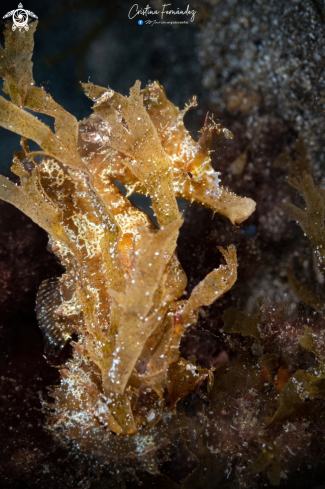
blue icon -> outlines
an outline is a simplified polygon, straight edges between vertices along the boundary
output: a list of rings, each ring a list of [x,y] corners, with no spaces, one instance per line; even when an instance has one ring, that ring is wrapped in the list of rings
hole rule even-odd
[[[138,24],[141,25],[143,25],[143,20],[138,20]]]

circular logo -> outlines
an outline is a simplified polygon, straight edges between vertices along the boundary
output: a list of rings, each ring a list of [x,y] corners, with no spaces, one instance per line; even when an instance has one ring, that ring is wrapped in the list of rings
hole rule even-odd
[[[143,20],[138,20],[138,24],[141,25],[143,25]]]
[[[37,16],[32,12],[28,10],[23,9],[23,5],[19,2],[18,8],[15,10],[9,12],[2,18],[4,19],[9,17],[12,16],[13,22],[12,30],[14,31],[18,28],[21,33],[22,28],[26,30],[24,31],[29,31],[28,20],[28,16],[30,16],[37,19]]]
[[[28,19],[28,15],[25,9],[17,9],[13,14],[13,18],[14,26],[20,30],[26,26],[27,26]]]

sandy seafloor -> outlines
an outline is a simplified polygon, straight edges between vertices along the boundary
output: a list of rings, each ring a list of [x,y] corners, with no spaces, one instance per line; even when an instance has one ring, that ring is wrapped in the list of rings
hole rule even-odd
[[[135,80],[140,79],[143,87],[150,81],[158,80],[164,87],[170,100],[182,108],[194,93],[198,98],[198,107],[186,114],[185,123],[195,140],[208,110],[236,136],[232,141],[216,140],[212,161],[224,185],[240,195],[253,198],[257,203],[256,212],[239,228],[233,227],[226,219],[198,206],[179,202],[186,219],[179,238],[178,255],[188,277],[188,293],[214,267],[219,265],[221,257],[216,247],[236,243],[239,259],[239,278],[233,290],[219,302],[202,312],[196,331],[186,337],[182,345],[184,358],[194,354],[202,368],[211,363],[217,367],[229,352],[218,332],[222,325],[222,311],[231,306],[251,314],[256,312],[259,299],[300,311],[301,304],[289,285],[286,274],[289,267],[308,283],[320,288],[322,279],[316,274],[309,242],[300,229],[280,207],[283,201],[301,202],[286,183],[286,172],[272,165],[281,152],[294,153],[297,139],[303,136],[316,185],[325,186],[325,8],[322,0],[273,0],[224,0],[192,1],[189,6],[197,11],[195,22],[184,25],[138,25],[137,19],[129,20],[128,14],[132,1],[35,1],[23,5],[38,15],[39,23],[35,38],[34,75],[36,83],[45,87],[56,101],[80,120],[91,113],[91,101],[83,94],[79,81],[90,81],[127,95]],[[43,357],[43,345],[34,310],[35,294],[43,279],[61,274],[62,269],[53,256],[46,251],[47,235],[19,212],[7,204],[0,203],[0,397],[0,488],[84,488],[95,475],[84,466],[76,468],[63,449],[54,445],[50,434],[43,430],[44,417],[40,412],[39,392],[58,382],[59,374]],[[324,489],[325,473],[319,472],[316,462],[310,469],[302,468],[302,478],[297,472],[292,480],[282,481],[280,487]],[[164,464],[162,471],[178,482],[196,467],[195,458],[180,447],[173,461]],[[19,150],[19,136],[0,128],[0,171],[9,177],[13,151]],[[229,166],[243,151],[247,151],[247,163],[241,174],[236,176]],[[132,201],[150,213],[149,199],[133,195]],[[0,16],[17,7],[13,1],[3,0],[0,5]],[[106,480],[92,484],[92,488],[116,487]],[[63,362],[71,352],[67,347],[59,361]],[[162,2],[148,2],[152,7],[160,8]],[[188,2],[173,2],[173,6],[186,6]],[[135,479],[125,487],[139,487]],[[50,117],[39,117],[53,127]],[[307,308],[306,317],[315,313]]]

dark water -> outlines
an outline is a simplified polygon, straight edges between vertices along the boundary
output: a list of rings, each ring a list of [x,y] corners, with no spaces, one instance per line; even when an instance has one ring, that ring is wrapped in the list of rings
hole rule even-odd
[[[288,270],[324,302],[324,278],[311,240],[281,206],[288,201],[305,210],[303,197],[287,184],[289,167],[274,164],[283,152],[295,159],[298,138],[303,138],[312,177],[316,185],[310,200],[325,186],[325,9],[323,1],[210,0],[189,3],[197,11],[195,22],[181,25],[139,25],[137,20],[146,16],[130,20],[127,15],[133,3],[129,1],[34,1],[23,5],[39,17],[33,60],[35,84],[45,88],[58,103],[80,120],[91,114],[91,102],[82,92],[80,82],[90,81],[126,95],[137,78],[144,85],[157,79],[164,87],[170,100],[182,108],[192,95],[197,94],[199,105],[185,116],[185,123],[195,140],[208,110],[236,136],[232,141],[217,139],[213,145],[212,163],[224,186],[240,195],[255,199],[257,210],[239,228],[207,209],[182,202],[185,220],[179,237],[177,253],[188,278],[187,294],[222,260],[217,247],[235,243],[239,263],[237,283],[222,300],[201,311],[197,328],[186,335],[181,346],[182,356],[189,360],[193,354],[202,368],[234,362],[243,351],[251,351],[252,344],[238,334],[232,342],[224,338],[222,314],[230,307],[254,316],[265,331],[263,349],[266,354],[285,335],[285,346],[277,351],[278,365],[292,376],[300,369],[310,372],[317,368],[313,354],[300,346],[297,339],[307,324],[315,328],[317,339],[324,337],[324,307],[317,308],[293,288]],[[40,410],[39,392],[46,398],[46,387],[60,383],[60,376],[43,355],[43,345],[34,310],[36,292],[42,280],[62,274],[62,267],[46,249],[47,235],[11,205],[0,203],[0,333],[1,357],[0,476],[0,488],[95,488],[171,487],[216,488],[271,487],[266,464],[259,476],[245,477],[247,467],[252,461],[241,461],[242,443],[256,444],[256,432],[243,429],[234,437],[230,421],[218,435],[221,449],[214,460],[210,451],[199,459],[202,476],[189,486],[181,486],[182,481],[198,466],[193,450],[187,451],[183,440],[178,440],[169,459],[160,466],[161,475],[130,469],[124,474],[111,467],[99,469],[96,460],[90,460],[81,453],[79,459],[54,441],[52,435],[44,430],[45,419]],[[308,408],[297,408],[283,424],[274,425],[264,436],[272,441],[280,452],[281,487],[325,489],[324,395],[308,393]],[[20,137],[0,128],[0,173],[9,176],[13,152],[19,150]],[[202,411],[207,418],[208,395],[205,386],[185,399],[180,410],[197,423]],[[252,406],[247,408],[245,395],[237,397],[239,414],[257,416]],[[230,166],[244,151],[247,155],[246,165],[238,174]],[[0,16],[17,7],[16,2],[4,0],[0,5]],[[149,198],[135,196],[133,202],[149,212]],[[68,346],[53,364],[64,364],[73,349]],[[173,7],[186,8],[187,2],[172,2]],[[152,8],[160,8],[164,2],[148,2]],[[40,116],[41,120],[53,127],[50,117]],[[318,203],[317,212],[324,213],[324,205]],[[322,342],[319,348],[322,356],[325,348]],[[318,243],[325,243],[324,232]]]

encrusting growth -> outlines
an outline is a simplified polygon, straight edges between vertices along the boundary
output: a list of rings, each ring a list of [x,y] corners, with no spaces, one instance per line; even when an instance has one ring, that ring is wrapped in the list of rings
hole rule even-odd
[[[94,114],[80,123],[51,98],[45,90],[34,85],[31,60],[36,21],[27,32],[12,31],[9,23],[5,35],[6,49],[0,47],[0,73],[5,80],[3,90],[10,100],[0,97],[0,125],[22,136],[22,150],[15,154],[12,170],[20,179],[20,187],[0,175],[0,198],[16,206],[49,234],[50,247],[66,270],[61,277],[43,282],[38,292],[36,308],[38,321],[44,335],[46,353],[57,354],[74,332],[78,336],[72,357],[61,369],[61,385],[50,389],[54,403],[43,402],[52,431],[63,440],[75,443],[105,460],[113,456],[118,459],[137,458],[147,467],[155,451],[169,441],[174,428],[172,414],[175,404],[212,373],[180,357],[179,346],[185,329],[196,324],[199,307],[211,304],[231,288],[237,277],[236,247],[220,248],[226,262],[195,287],[188,301],[179,300],[186,286],[186,276],[179,263],[175,251],[179,229],[182,223],[176,200],[177,195],[196,201],[228,217],[233,224],[243,222],[254,210],[255,204],[251,199],[239,197],[219,186],[218,173],[212,169],[208,148],[214,134],[232,138],[231,132],[212,121],[206,121],[200,140],[195,143],[182,123],[188,105],[182,112],[168,100],[162,87],[156,82],[141,90],[139,81],[131,88],[129,98],[90,83],[84,85],[85,92],[94,102]],[[116,180],[122,183],[128,191],[149,194],[160,229],[156,228],[145,213],[136,208],[119,190]],[[25,109],[52,116],[55,120],[55,133],[37,118]],[[29,152],[27,138],[35,141],[42,150]],[[34,159],[42,156],[39,165]],[[169,395],[166,403],[166,388]]]

